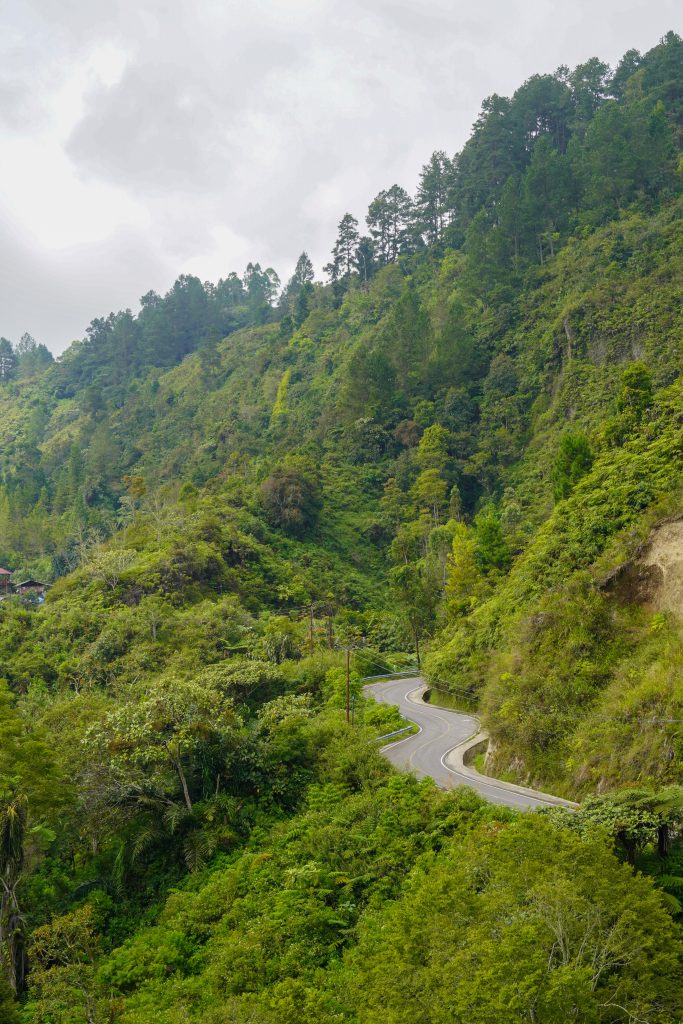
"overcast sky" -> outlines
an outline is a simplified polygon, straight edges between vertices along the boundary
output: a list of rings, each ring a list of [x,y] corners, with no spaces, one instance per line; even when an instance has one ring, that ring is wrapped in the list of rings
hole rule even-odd
[[[421,166],[435,148],[454,153],[464,143],[484,97],[494,92],[509,95],[528,75],[599,56],[614,65],[627,48],[649,49],[668,29],[683,30],[680,0],[324,0],[4,0],[0,0],[0,333],[14,341],[26,330],[58,353],[83,332],[93,317],[131,306],[151,287],[163,293],[183,271],[214,281],[251,260],[274,266],[284,280],[302,249],[309,251],[320,277],[341,216],[349,209],[362,221],[370,199],[396,181],[412,192]]]

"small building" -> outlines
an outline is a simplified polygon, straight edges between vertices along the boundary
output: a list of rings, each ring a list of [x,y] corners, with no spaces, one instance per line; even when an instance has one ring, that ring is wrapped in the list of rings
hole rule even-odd
[[[34,579],[27,579],[15,585],[15,592],[22,596],[30,597],[40,603],[44,601],[46,591],[49,585]]]
[[[4,568],[0,567],[0,596],[5,596],[11,591],[11,571]]]

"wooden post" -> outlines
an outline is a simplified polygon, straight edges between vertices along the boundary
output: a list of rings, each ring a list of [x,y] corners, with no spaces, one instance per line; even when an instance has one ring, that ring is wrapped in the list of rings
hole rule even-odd
[[[314,608],[313,603],[311,603],[310,610],[310,616],[309,639],[309,652],[311,656],[314,654]]]
[[[347,648],[346,653],[346,719],[347,723],[350,723],[350,648]]]

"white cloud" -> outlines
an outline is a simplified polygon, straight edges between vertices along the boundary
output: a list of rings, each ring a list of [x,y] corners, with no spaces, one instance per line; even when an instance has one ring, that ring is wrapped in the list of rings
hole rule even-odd
[[[370,199],[395,180],[412,190],[420,167],[437,147],[453,152],[463,144],[484,95],[511,92],[530,74],[598,55],[613,62],[630,46],[646,49],[680,20],[677,0],[654,0],[646,7],[617,0],[576,0],[570,7],[546,0],[334,0],[86,0],[5,0],[0,17],[0,229],[5,269],[0,279],[0,333],[17,338],[26,328],[58,352],[95,316],[134,303],[150,286],[164,291],[181,271],[217,279],[255,259],[287,276],[300,250],[307,247],[319,269],[327,260],[338,220],[347,209],[362,220]]]

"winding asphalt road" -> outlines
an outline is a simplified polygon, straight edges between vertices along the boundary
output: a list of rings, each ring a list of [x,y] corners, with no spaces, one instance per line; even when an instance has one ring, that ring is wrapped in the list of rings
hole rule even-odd
[[[489,801],[521,809],[531,809],[552,805],[572,807],[576,805],[553,796],[484,776],[465,763],[464,756],[468,750],[487,738],[480,731],[479,721],[473,716],[448,710],[426,703],[422,698],[426,686],[420,677],[388,680],[367,685],[364,692],[379,702],[397,706],[404,718],[418,725],[419,732],[384,746],[380,751],[398,768],[411,771],[419,778],[430,777],[442,788],[449,789],[459,785],[468,785]]]

